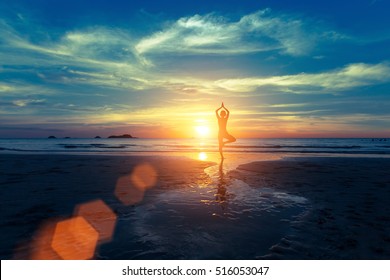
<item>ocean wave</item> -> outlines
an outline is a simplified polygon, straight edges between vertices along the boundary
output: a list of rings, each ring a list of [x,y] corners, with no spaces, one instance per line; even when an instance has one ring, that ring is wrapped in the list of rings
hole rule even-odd
[[[253,145],[247,146],[239,145],[235,145],[230,147],[231,148],[241,148],[254,149],[258,148],[259,149],[280,149],[284,148],[295,149],[359,149],[363,147],[359,146],[355,146],[357,145],[349,146],[330,146],[302,145]]]
[[[158,153],[165,152],[183,152],[187,153],[210,152],[218,152],[218,142],[214,139],[140,139],[129,141],[125,141],[122,139],[111,140],[101,139],[97,140],[93,139],[59,139],[55,140],[39,139],[0,139],[0,152],[42,152],[49,153],[53,152],[58,153],[115,153],[154,152]],[[316,154],[321,153],[338,154],[390,154],[390,147],[389,143],[373,143],[368,139],[239,139],[236,143],[227,145],[223,148],[225,152],[250,153],[289,153]]]
[[[123,149],[127,148],[131,146],[138,146],[134,144],[121,144],[117,145],[99,144],[92,143],[90,144],[58,144],[58,146],[60,146],[66,149],[97,149]]]
[[[24,153],[22,152],[37,153],[65,153],[69,151],[80,153],[93,153],[100,154],[111,153],[117,150],[121,150],[121,153],[128,153],[130,154],[139,152],[154,153],[171,153],[180,152],[199,153],[197,152],[213,153],[217,151],[216,149],[201,149],[203,150],[195,149],[178,150],[176,149],[148,149],[126,150],[125,148],[121,148],[113,147],[105,149],[77,149],[73,148],[57,149],[52,149],[38,150],[26,149],[6,148],[0,147],[0,151],[9,152],[17,152]],[[354,155],[352,154],[361,155],[390,155],[390,150],[287,150],[283,149],[269,150],[246,150],[230,149],[233,147],[229,147],[224,150],[226,152],[251,153],[258,154],[267,153],[290,154],[288,153],[301,154],[347,154]]]
[[[0,147],[0,151],[8,151],[23,152],[39,152],[40,150],[23,149],[12,148],[8,148]]]

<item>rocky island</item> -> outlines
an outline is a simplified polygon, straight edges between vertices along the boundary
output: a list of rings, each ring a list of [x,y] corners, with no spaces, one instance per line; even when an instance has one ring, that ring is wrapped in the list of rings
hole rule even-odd
[[[129,134],[125,134],[121,135],[112,135],[107,138],[137,138],[135,137],[134,137]]]

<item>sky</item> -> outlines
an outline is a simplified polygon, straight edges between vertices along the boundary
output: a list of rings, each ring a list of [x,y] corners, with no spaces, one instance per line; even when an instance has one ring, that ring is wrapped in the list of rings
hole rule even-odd
[[[125,133],[147,138],[199,137],[199,131],[210,131],[209,136],[215,136],[218,128],[214,110],[223,102],[230,111],[228,131],[238,138],[303,137],[390,137],[390,5],[389,0],[319,1],[306,0],[288,1],[247,0],[181,1],[100,1],[2,0],[0,4],[0,138],[19,137],[91,137]]]

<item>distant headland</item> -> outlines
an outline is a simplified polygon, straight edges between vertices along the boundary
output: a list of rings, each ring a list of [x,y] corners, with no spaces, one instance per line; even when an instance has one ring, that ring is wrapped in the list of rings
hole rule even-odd
[[[107,138],[138,138],[136,137],[131,136],[133,135],[128,134],[125,134],[121,135],[112,135]]]

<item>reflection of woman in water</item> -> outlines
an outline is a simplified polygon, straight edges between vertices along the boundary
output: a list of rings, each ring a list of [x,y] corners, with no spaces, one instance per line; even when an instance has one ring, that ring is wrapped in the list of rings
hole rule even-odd
[[[222,159],[224,158],[222,149],[225,144],[235,142],[236,138],[231,135],[227,132],[227,123],[230,113],[228,109],[224,106],[223,101],[222,104],[215,112],[216,112],[216,116],[218,120],[219,130],[218,136],[219,146],[219,151]],[[223,139],[227,139],[227,141],[223,141]],[[221,110],[221,109],[225,109],[226,110]]]
[[[224,209],[226,208],[226,204],[227,192],[226,185],[227,183],[224,177],[223,167],[223,163],[224,159],[222,158],[219,165],[219,180],[218,185],[217,192],[215,196],[216,197],[216,201],[219,202],[223,210]]]

